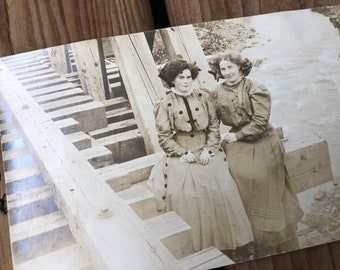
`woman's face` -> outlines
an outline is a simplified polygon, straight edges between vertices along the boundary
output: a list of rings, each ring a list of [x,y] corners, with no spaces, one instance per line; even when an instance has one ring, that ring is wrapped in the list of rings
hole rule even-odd
[[[239,69],[241,68],[236,64],[226,60],[222,60],[220,63],[220,69],[221,73],[224,77],[227,83],[232,84],[238,82],[242,77],[243,76],[241,71]]]
[[[192,87],[193,81],[192,77],[191,72],[189,69],[185,69],[182,73],[178,74],[174,80],[173,83],[175,86],[176,90],[177,90],[184,93],[191,91]]]

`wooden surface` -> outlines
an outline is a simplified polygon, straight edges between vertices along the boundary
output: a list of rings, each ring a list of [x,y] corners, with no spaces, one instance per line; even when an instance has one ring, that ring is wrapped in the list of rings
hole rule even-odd
[[[149,0],[70,0],[0,0],[0,23],[1,27],[0,36],[0,56],[9,55],[68,43],[83,40],[143,31],[154,29],[153,18]]]
[[[228,18],[235,18],[282,11],[295,10],[299,9],[303,7],[308,8],[340,4],[340,0],[213,0],[215,1],[207,0],[164,0],[166,7],[169,21],[171,26],[203,22]]]

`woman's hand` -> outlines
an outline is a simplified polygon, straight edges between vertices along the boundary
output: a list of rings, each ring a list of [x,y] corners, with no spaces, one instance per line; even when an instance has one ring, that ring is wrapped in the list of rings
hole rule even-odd
[[[231,133],[227,132],[229,133],[225,133],[221,135],[222,140],[227,141],[225,142],[229,143],[237,141],[236,135],[235,133]]]
[[[201,164],[204,165],[208,165],[211,161],[212,160],[212,156],[211,155],[207,149],[205,149],[201,152],[200,157],[199,159]]]
[[[187,153],[181,156],[180,160],[184,162],[191,163],[196,162],[197,160],[196,156],[189,150]]]

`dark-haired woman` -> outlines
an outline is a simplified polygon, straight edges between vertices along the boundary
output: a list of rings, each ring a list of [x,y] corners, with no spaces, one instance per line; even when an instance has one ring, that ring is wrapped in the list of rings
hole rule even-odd
[[[213,246],[221,250],[232,250],[247,244],[253,240],[251,228],[236,185],[229,173],[225,154],[219,146],[220,137],[219,130],[219,122],[207,91],[192,86],[199,73],[199,69],[196,65],[183,60],[168,62],[158,75],[171,87],[171,92],[154,107],[155,119],[160,145],[167,156],[163,163],[163,170],[167,188],[164,198],[166,202],[167,211],[173,211],[180,215],[191,227],[193,238],[193,249],[197,251]]]
[[[227,156],[230,171],[237,184],[245,208],[253,230],[258,257],[284,251],[297,249],[298,245],[296,236],[297,224],[303,214],[296,196],[290,186],[284,163],[284,150],[281,140],[269,122],[271,107],[271,97],[267,88],[245,77],[250,73],[252,66],[249,60],[234,52],[228,52],[212,59],[209,63],[212,69],[211,73],[215,76],[215,79],[223,78],[224,82],[211,92],[211,96],[216,108],[218,117],[224,125],[231,127],[229,132],[221,135],[223,141],[222,146]]]

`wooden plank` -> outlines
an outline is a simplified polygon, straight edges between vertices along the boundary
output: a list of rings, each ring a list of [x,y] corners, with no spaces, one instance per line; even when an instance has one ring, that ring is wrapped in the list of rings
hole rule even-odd
[[[305,252],[307,256],[308,269],[311,270],[321,270],[319,269],[335,270],[332,265],[332,262],[328,247],[327,245],[319,245],[321,246],[317,246],[305,249]]]
[[[30,166],[14,170],[8,171],[5,172],[5,175],[6,183],[9,183],[15,181],[31,176],[37,175],[41,173],[41,172],[40,168],[36,165],[31,165],[33,166]]]
[[[115,134],[107,137],[96,139],[97,143],[102,145],[108,148],[112,152],[114,163],[120,163],[134,159],[145,155],[145,149],[144,140],[138,130],[131,130]]]
[[[163,214],[147,219],[144,221],[147,227],[170,251],[175,257],[175,258],[180,259],[190,255],[194,252],[193,247],[193,241],[191,232],[191,228],[179,215],[172,211],[170,211]]]
[[[84,132],[87,132],[106,127],[107,125],[107,121],[105,111],[103,104],[97,101],[93,101],[95,102],[91,102],[67,108],[61,109],[57,111],[53,111],[46,114],[51,118],[51,119],[55,121],[67,118],[74,118],[79,124],[81,128]]]
[[[328,145],[326,141],[322,139],[317,139],[311,142],[291,143],[285,143],[286,153],[285,160],[287,171],[291,181],[293,188],[296,193],[300,192],[334,179],[331,168],[330,158],[328,149]]]
[[[164,157],[164,152],[157,152],[157,153],[149,155],[144,156],[139,158],[119,164],[113,165],[96,170],[100,175],[102,180],[107,182],[114,190],[119,191],[126,188],[130,187],[130,185],[146,180],[149,176],[152,168],[160,159]]]
[[[90,148],[92,144],[91,143],[91,139],[89,135],[81,131],[79,132],[77,132],[66,135],[66,136],[70,141],[78,150],[82,150]]]
[[[45,215],[13,225],[11,227],[11,241],[14,242],[27,238],[50,231],[59,227],[67,225],[68,223],[64,215],[60,212],[54,212],[49,214]]]
[[[339,240],[328,244],[329,251],[331,256],[333,269],[340,269],[340,242]]]
[[[92,269],[91,264],[90,257],[84,254],[84,247],[78,244],[74,244],[69,246],[51,253],[41,256],[35,258],[17,265],[15,269],[18,270],[46,269],[55,270],[61,270],[59,269],[68,270],[72,270],[77,269],[88,270]]]
[[[138,34],[113,37],[111,40],[113,50],[120,68],[125,87],[138,125],[139,130],[143,137],[147,154],[150,154],[161,150],[157,139],[153,110],[154,104],[159,101],[161,96],[166,93],[161,93],[163,87],[161,81],[157,76],[157,71],[149,48],[144,33],[138,33]]]
[[[92,96],[94,100],[98,101],[102,101],[106,99],[105,95],[104,74],[100,63],[102,60],[99,53],[97,40],[90,40],[71,44],[71,46],[76,63],[78,69],[79,77],[81,82],[82,88],[84,92]],[[86,57],[83,56],[86,55]]]
[[[151,218],[160,214],[156,207],[154,194],[150,189],[146,181],[141,182],[136,184],[131,185],[130,187],[118,192],[117,191],[117,195],[125,201],[136,213],[139,217],[143,220]]]
[[[197,81],[199,86],[205,88],[210,89],[214,89],[217,84],[213,78],[208,72],[210,69],[208,62],[204,54],[199,41],[192,25],[187,25],[185,26],[168,28],[160,30],[161,35],[166,47],[167,51],[169,55],[170,59],[176,59],[177,56],[180,55],[186,60],[190,62],[196,62],[197,66],[201,69],[201,71],[196,81]],[[188,47],[191,50],[187,50]]]
[[[19,79],[21,83],[27,87],[28,87],[33,84],[42,82],[46,82],[48,80],[54,80],[60,78],[60,76],[56,73],[47,73],[45,74],[41,74],[40,76],[36,76],[22,79],[23,78]]]
[[[69,82],[66,79],[62,78],[59,75],[59,78],[52,79],[47,81],[43,81],[34,83],[26,87],[27,91],[29,91],[41,89],[52,86],[57,85],[59,85],[64,84]]]
[[[56,100],[58,96],[59,100],[60,99],[64,96],[68,96],[68,92],[62,92],[68,89],[70,94],[73,90],[73,92],[79,94],[77,95],[84,94],[83,89],[76,87],[76,89],[72,83],[65,83],[65,84],[47,87],[42,89],[34,90],[30,91],[30,93],[32,97],[36,97],[36,100],[42,104],[43,102],[44,104],[44,97],[41,97],[46,95],[45,99],[48,100]],[[55,94],[55,96],[49,96],[53,94]]]
[[[220,251],[215,248],[211,247],[195,253],[184,258],[180,260],[182,266],[186,269],[204,270],[207,269],[219,269],[224,266],[234,264],[234,262],[226,256]],[[227,266],[226,268],[222,268],[224,269],[228,269]],[[261,269],[261,270],[266,268],[258,268]]]
[[[123,132],[135,129],[138,129],[137,124],[135,119],[129,119],[127,120],[126,120],[115,123],[108,124],[108,126],[104,128],[95,130],[90,132],[89,131],[90,136],[94,138],[95,139],[103,138],[109,136]]]
[[[49,57],[51,64],[51,68],[57,73],[61,75],[63,74],[67,74],[68,72],[68,67],[66,51],[65,45],[60,45],[62,46],[58,46],[52,47],[47,49],[49,56]]]
[[[69,134],[81,131],[81,130],[80,126],[78,122],[72,118],[65,118],[67,119],[58,120],[60,121],[55,121],[56,126],[66,135]]]
[[[118,1],[98,0],[90,1],[76,0],[72,1],[62,0],[51,1],[19,0],[1,0],[2,5],[1,12],[2,24],[3,28],[1,41],[4,52],[0,50],[1,56],[55,46],[77,41],[130,33],[137,32],[141,32],[154,29],[154,24],[149,0],[132,0]]]
[[[88,160],[91,165],[96,169],[103,167],[109,166],[109,165],[113,164],[112,152],[108,149],[106,147],[102,146],[98,145],[100,146],[96,146],[85,149],[81,151],[82,156],[87,160]]]
[[[18,123],[27,137],[29,144],[33,146],[38,160],[49,160],[44,165],[44,170],[49,175],[64,211],[69,218],[71,229],[78,241],[88,248],[87,252],[91,258],[94,269],[134,269],[142,267],[146,269],[174,269],[178,270],[183,269],[176,260],[164,246],[148,232],[142,222],[129,206],[120,199],[100,178],[98,174],[92,167],[71,144],[37,104],[21,86],[0,63],[0,67],[4,70],[0,74],[0,87],[4,98],[15,115]],[[104,209],[109,209],[113,215],[106,217],[102,215]],[[24,103],[29,108],[23,112],[22,108]]]
[[[75,96],[47,103],[41,104],[41,106],[44,110],[45,112],[49,112],[58,110],[74,106],[87,103],[93,101],[93,98],[91,96],[87,95],[81,95],[79,96]]]

